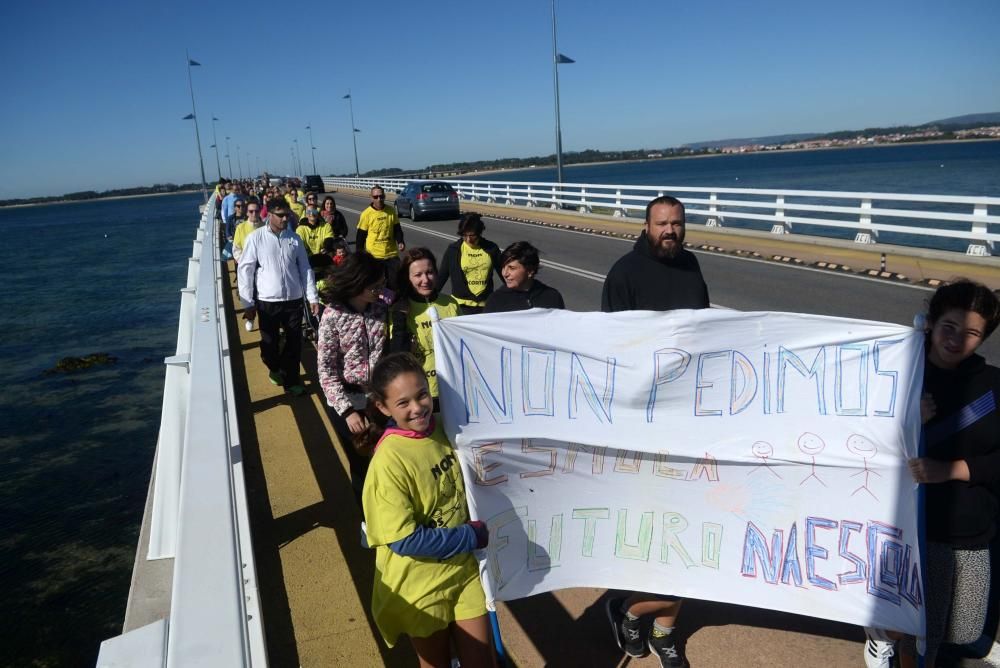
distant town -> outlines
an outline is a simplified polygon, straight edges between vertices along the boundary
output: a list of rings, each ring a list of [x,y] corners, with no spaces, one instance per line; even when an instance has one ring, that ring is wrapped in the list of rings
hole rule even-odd
[[[975,139],[1000,139],[1000,125],[996,125],[951,131],[934,128],[869,135],[859,135],[843,138],[817,138],[806,140],[766,144],[754,143],[720,147],[717,152],[726,154],[784,150],[806,150],[842,147],[857,147],[886,144]]]
[[[565,165],[648,160],[789,150],[811,150],[939,141],[951,141],[1000,139],[1000,112],[984,114],[974,114],[935,121],[918,126],[902,126],[827,133],[811,133],[762,137],[750,139],[717,140],[688,144],[678,147],[608,151],[593,149],[563,152],[563,161]],[[363,173],[364,177],[394,177],[417,176],[422,174],[455,175],[497,171],[527,169],[553,166],[557,160],[554,154],[521,158],[500,158],[489,160],[433,164],[421,169],[384,168]]]
[[[650,160],[715,155],[742,154],[760,152],[846,148],[924,142],[1000,139],[1000,112],[984,114],[974,114],[946,119],[917,126],[902,126],[816,134],[781,135],[748,139],[717,140],[661,149],[644,148],[618,151],[587,150],[564,152],[563,161],[565,165]],[[521,158],[500,158],[488,160],[434,164],[421,169],[383,168],[362,173],[362,177],[419,177],[423,175],[459,175],[554,166],[556,159],[554,154]],[[172,193],[200,189],[200,183],[180,184],[167,183],[102,191],[84,191],[55,196],[0,200],[0,207],[66,201],[82,201],[115,197]],[[354,173],[338,175],[349,177]]]

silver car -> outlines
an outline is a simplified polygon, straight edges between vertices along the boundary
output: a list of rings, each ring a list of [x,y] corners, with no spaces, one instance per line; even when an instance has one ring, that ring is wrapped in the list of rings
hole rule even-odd
[[[458,218],[460,205],[458,194],[450,184],[440,181],[415,181],[409,183],[397,197],[395,201],[395,206],[400,217],[408,217],[415,221],[424,216],[433,214],[449,218]]]

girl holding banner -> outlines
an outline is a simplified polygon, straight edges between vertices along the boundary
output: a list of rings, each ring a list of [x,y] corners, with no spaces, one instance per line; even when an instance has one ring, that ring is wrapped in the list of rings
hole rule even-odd
[[[963,279],[938,289],[930,300],[927,318],[926,358],[921,413],[924,424],[925,456],[908,462],[915,481],[925,484],[926,530],[925,565],[927,630],[925,666],[934,666],[943,643],[962,645],[978,640],[983,630],[987,614],[991,568],[989,546],[995,535],[999,503],[994,486],[1000,479],[1000,368],[988,365],[976,351],[1000,323],[1000,301],[986,286]],[[895,652],[893,638],[884,632],[869,629],[864,661],[869,668],[890,666]],[[904,666],[914,651],[903,650]]]

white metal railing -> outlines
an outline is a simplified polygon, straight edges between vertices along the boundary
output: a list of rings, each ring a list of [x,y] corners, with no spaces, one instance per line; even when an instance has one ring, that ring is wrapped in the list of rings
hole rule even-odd
[[[213,198],[204,209],[189,265],[187,286],[183,289],[176,355],[166,359],[167,371],[157,457],[148,559],[174,558],[169,617],[103,642],[97,666],[267,666],[261,622],[238,431],[223,296],[221,252]]]
[[[640,217],[649,199],[664,194],[674,195],[684,203],[687,215],[716,228],[736,220],[764,226],[774,233],[816,233],[823,228],[835,228],[854,233],[855,242],[876,243],[882,234],[900,234],[959,240],[967,244],[967,254],[989,255],[1000,238],[1000,233],[991,231],[987,225],[1000,225],[1000,197],[990,197],[802,190],[725,188],[682,186],[651,186],[446,179],[464,200],[519,207],[571,208],[583,213],[604,213],[618,217]],[[377,184],[391,190],[401,190],[410,180],[386,178],[329,178],[324,178],[325,186],[367,189]]]

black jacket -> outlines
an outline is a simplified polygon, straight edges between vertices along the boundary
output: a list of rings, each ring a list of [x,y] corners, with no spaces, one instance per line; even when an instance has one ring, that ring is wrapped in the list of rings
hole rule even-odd
[[[984,547],[996,533],[998,502],[996,486],[1000,479],[1000,369],[986,364],[983,356],[973,355],[954,370],[941,369],[926,361],[923,392],[932,394],[936,408],[936,416],[924,425],[925,456],[943,461],[966,460],[970,474],[970,482],[956,481],[925,485],[927,539],[962,547]]]
[[[348,227],[344,215],[337,209],[332,221],[330,221],[334,236],[347,238],[348,233]]]
[[[632,250],[618,260],[607,274],[602,291],[602,311],[609,312],[632,310],[646,310],[661,311],[708,308],[710,304],[707,286],[703,278],[698,261],[694,254],[683,248],[674,259],[657,258],[650,248],[644,232],[637,240]]]
[[[555,289],[534,278],[531,286],[527,291],[513,290],[504,285],[491,294],[485,305],[484,313],[501,312],[506,312],[539,308],[564,309],[565,305],[561,294]]]
[[[500,259],[500,250],[496,243],[480,237],[479,245],[490,257],[492,261],[492,270],[488,276],[484,292],[477,296],[470,291],[465,274],[461,268],[461,244],[465,242],[461,238],[448,246],[441,262],[437,282],[437,288],[440,292],[450,277],[452,284],[451,294],[456,298],[484,302],[492,293],[494,288],[493,275],[501,276]]]

